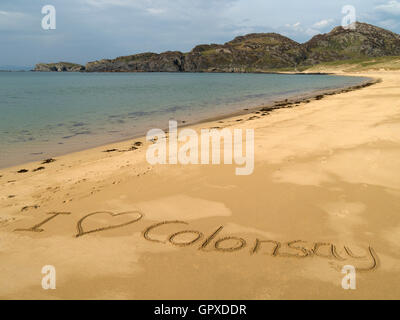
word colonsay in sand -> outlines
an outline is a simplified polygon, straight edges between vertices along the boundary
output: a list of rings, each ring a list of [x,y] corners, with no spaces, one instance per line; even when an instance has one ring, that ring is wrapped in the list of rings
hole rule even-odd
[[[164,244],[168,244],[179,247],[192,247],[205,252],[233,253],[238,252],[245,252],[245,250],[252,256],[261,254],[276,258],[296,258],[300,259],[309,258],[321,258],[339,261],[347,265],[349,261],[355,262],[359,262],[360,265],[355,268],[359,272],[366,272],[375,270],[378,266],[378,256],[371,246],[364,250],[364,255],[355,254],[349,246],[344,246],[340,248],[335,244],[328,242],[313,242],[300,240],[282,241],[267,239],[222,235],[226,228],[222,225],[207,233],[196,230],[190,230],[181,228],[191,225],[188,222],[175,220],[154,223],[142,229],[142,235],[145,240],[155,243]],[[115,213],[104,211],[90,213],[82,217],[77,223],[77,229],[76,238],[80,238],[113,229],[121,228],[138,223],[144,218],[144,214],[138,211]],[[95,229],[85,229],[84,226],[92,217],[103,215],[113,218],[127,216],[134,216],[132,219],[120,224],[108,225]],[[41,227],[56,217],[63,215],[69,215],[72,213],[66,212],[55,212],[49,213],[49,217],[35,225],[29,228],[23,229],[15,229],[14,232],[45,232]],[[166,226],[177,228],[176,230],[161,239],[156,235]]]

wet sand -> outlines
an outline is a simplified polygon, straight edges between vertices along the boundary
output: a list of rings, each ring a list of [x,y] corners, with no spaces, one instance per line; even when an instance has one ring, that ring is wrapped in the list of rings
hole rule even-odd
[[[375,72],[356,75],[382,79],[382,82],[354,91],[320,97],[283,105],[278,110],[250,111],[230,118],[192,125],[197,130],[204,128],[255,128],[255,171],[251,176],[235,176],[235,165],[149,165],[145,158],[147,147],[152,143],[140,138],[62,156],[46,163],[37,162],[0,170],[0,250],[2,257],[0,297],[7,299],[329,299],[400,299],[400,134],[400,72]],[[43,290],[41,269],[44,265],[54,265],[57,273],[57,290]],[[342,289],[342,268],[352,264],[357,270],[357,290]]]

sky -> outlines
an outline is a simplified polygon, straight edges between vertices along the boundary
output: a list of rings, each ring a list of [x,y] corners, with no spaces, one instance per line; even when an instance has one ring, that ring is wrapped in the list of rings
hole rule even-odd
[[[400,34],[400,0],[236,0],[5,0],[0,0],[0,66],[32,66],[36,63],[66,61],[84,64],[89,61],[144,52],[161,52],[169,50],[189,51],[198,44],[211,43],[224,43],[239,35],[256,32],[277,32],[299,42],[305,42],[318,33],[325,33],[341,23],[343,17],[342,8],[347,4],[355,7],[357,20],[376,25]],[[45,16],[41,8],[46,5],[52,5],[56,10],[56,29],[46,30],[42,29],[42,20]]]

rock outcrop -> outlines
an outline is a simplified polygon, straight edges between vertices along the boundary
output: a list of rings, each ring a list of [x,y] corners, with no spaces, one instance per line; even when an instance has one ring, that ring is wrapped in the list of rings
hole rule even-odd
[[[305,51],[300,44],[284,36],[274,33],[267,33],[265,34],[252,34],[238,37],[233,40],[222,45],[201,45],[196,47],[184,57],[184,70],[195,72],[201,71],[213,72],[250,72],[288,68],[294,69],[300,63],[306,59]]]
[[[300,67],[313,65],[324,62],[386,56],[400,56],[400,36],[392,32],[367,24],[357,22],[354,30],[337,27],[328,33],[315,36],[308,42],[301,44],[281,35],[274,33],[257,33],[240,36],[229,42],[222,44],[198,45],[191,51],[187,53],[176,51],[170,51],[158,54],[154,53],[143,53],[134,55],[119,57],[115,59],[106,59],[87,63],[85,67],[80,65],[66,63],[46,64],[37,64],[35,71],[75,71],[98,72],[270,72],[287,70],[293,71]]]
[[[400,36],[392,32],[369,24],[357,22],[354,30],[350,29],[347,30],[342,27],[336,27],[329,33],[315,36],[303,45],[307,53],[307,58],[305,64],[312,65],[324,62],[328,62],[340,60],[359,59],[371,57],[394,56],[400,56]]]
[[[176,72],[183,71],[183,53],[179,52],[165,52],[160,54],[150,53],[144,53],[135,55],[119,57],[112,60],[101,60],[87,63],[86,68],[86,72]]]
[[[64,62],[60,62],[58,63],[47,63],[49,64],[42,63],[36,64],[34,71],[43,72],[78,72],[85,71],[85,67],[82,65],[72,63]]]
[[[190,72],[244,72],[259,71],[282,68],[295,68],[298,64],[306,59],[305,51],[300,44],[281,35],[272,33],[265,34],[251,34],[239,37],[222,45],[215,44],[209,45],[200,45],[196,47],[189,53],[176,52],[165,52],[160,54],[150,53],[146,53],[121,57],[111,60],[102,60],[88,63],[86,66],[86,72],[179,72],[183,71]]]

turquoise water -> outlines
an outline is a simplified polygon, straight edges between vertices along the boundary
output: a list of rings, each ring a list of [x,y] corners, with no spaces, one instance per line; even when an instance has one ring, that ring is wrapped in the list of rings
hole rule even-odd
[[[104,144],[143,135],[151,128],[167,128],[169,118],[189,123],[212,117],[233,113],[243,109],[289,96],[329,88],[336,88],[356,84],[366,80],[361,78],[320,75],[229,74],[182,73],[0,73],[0,151],[0,167],[5,167]]]

